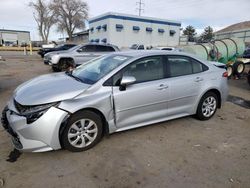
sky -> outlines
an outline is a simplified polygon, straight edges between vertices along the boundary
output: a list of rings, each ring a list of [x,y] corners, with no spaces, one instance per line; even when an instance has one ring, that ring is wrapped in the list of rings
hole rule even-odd
[[[244,21],[250,21],[250,0],[143,0],[144,4],[143,9],[142,16],[154,17],[179,21],[182,23],[182,29],[189,25],[196,27],[197,33],[201,33],[206,26],[212,26],[216,32],[217,31],[232,24]],[[33,10],[28,5],[31,0],[0,0],[0,28],[3,29],[26,30],[31,32],[31,40],[39,40],[40,38],[37,31],[36,23],[33,17]],[[85,0],[89,6],[89,18],[108,12],[114,12],[138,15],[138,11],[136,11],[136,0]],[[56,40],[61,37],[65,37],[68,35],[56,32],[56,27],[52,27],[52,32],[50,36],[50,40]]]

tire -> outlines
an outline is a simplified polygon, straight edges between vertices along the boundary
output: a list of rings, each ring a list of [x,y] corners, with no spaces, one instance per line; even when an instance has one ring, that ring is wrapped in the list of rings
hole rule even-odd
[[[60,71],[57,67],[53,66],[52,67],[53,72],[60,72]]]
[[[211,118],[215,114],[218,107],[218,96],[213,92],[207,92],[201,99],[199,103],[197,108],[197,112],[196,115],[199,120],[207,120]]]
[[[244,72],[245,66],[243,62],[238,61],[233,64],[234,72],[235,75],[240,75]]]
[[[87,150],[93,147],[101,140],[102,136],[103,125],[101,117],[95,113],[91,111],[80,111],[82,112],[78,112],[71,117],[68,122],[61,136],[61,141],[63,148],[67,149],[68,151],[75,152],[79,152]],[[83,123],[84,121],[84,125],[82,125]]]
[[[234,69],[232,65],[228,65],[227,68],[228,76],[229,78],[233,75]]]
[[[60,71],[67,71],[71,68],[74,68],[75,66],[74,61],[72,59],[64,58],[66,59],[62,59],[59,61],[58,68]]]

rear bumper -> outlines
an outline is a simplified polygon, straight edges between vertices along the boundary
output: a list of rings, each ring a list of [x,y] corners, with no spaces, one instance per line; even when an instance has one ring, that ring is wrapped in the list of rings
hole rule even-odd
[[[58,109],[52,106],[46,113],[34,122],[30,124],[27,124],[26,117],[20,116],[15,112],[7,108],[4,109],[2,116],[2,124],[5,130],[10,134],[12,138],[12,142],[15,148],[21,151],[36,152],[43,152],[47,151],[60,149],[61,147],[59,139],[59,133],[60,127],[65,118],[67,117],[68,113],[62,110]]]

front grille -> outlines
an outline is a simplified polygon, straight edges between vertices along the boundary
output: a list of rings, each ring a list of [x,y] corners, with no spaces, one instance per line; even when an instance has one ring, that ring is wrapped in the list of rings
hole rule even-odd
[[[2,114],[1,121],[3,127],[5,127],[3,128],[7,130],[8,128],[8,122],[7,118],[6,113],[8,109],[7,106],[6,106],[3,111]]]
[[[2,125],[7,132],[11,135],[13,136],[11,137],[17,138],[19,137],[17,135],[9,125],[9,124],[6,113],[7,113],[8,109],[9,108],[5,107],[2,113],[1,121]]]

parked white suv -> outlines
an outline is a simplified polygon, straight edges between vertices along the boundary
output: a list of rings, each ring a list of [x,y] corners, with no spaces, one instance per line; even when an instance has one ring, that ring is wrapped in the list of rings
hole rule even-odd
[[[84,45],[82,44],[65,51],[60,51],[48,53],[44,56],[44,62],[52,66],[53,71],[63,71],[67,70],[71,67],[75,67],[79,65],[83,64],[90,60],[105,54],[107,54],[111,52],[120,51],[118,47],[110,44],[86,44]]]

